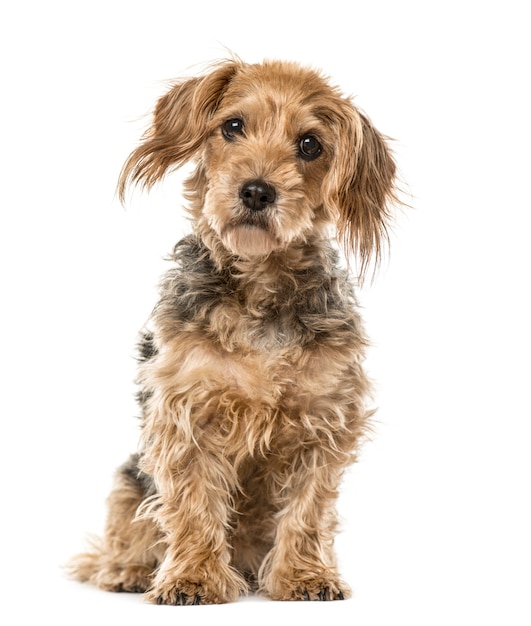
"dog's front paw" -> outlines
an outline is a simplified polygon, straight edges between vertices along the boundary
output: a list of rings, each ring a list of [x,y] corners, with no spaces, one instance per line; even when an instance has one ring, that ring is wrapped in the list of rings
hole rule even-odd
[[[270,578],[263,590],[271,599],[285,601],[320,601],[343,600],[349,598],[351,594],[350,588],[343,582],[333,576],[321,576],[303,577],[297,576],[290,579],[284,576]]]
[[[291,599],[298,600],[312,601],[315,600],[320,601],[343,600],[348,597],[350,597],[350,590],[343,584],[341,587],[333,583],[326,583],[314,581],[309,581],[304,586],[293,590],[293,595]]]
[[[207,604],[217,603],[213,596],[209,594],[203,585],[185,580],[179,580],[172,584],[159,586],[149,591],[146,597],[151,602],[161,605],[173,605],[177,606]]]
[[[172,605],[220,604],[235,601],[241,593],[247,590],[245,583],[236,574],[230,577],[216,577],[212,571],[210,576],[205,575],[198,578],[197,576],[181,577],[174,579],[158,576],[153,587],[146,594],[147,600],[155,604]]]

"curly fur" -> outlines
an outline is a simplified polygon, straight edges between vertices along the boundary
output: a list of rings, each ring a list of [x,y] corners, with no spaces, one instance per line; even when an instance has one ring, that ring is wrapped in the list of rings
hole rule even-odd
[[[185,185],[194,232],[175,245],[172,267],[162,281],[160,299],[140,340],[138,399],[143,411],[140,451],[118,470],[104,537],[70,565],[74,577],[113,591],[145,591],[150,601],[167,604],[219,603],[233,600],[251,588],[279,600],[346,598],[350,591],[337,572],[333,543],[337,523],[335,505],[342,474],[354,460],[372,412],[366,407],[370,386],[362,366],[367,343],[347,272],[340,267],[331,229],[334,224],[343,242],[359,259],[361,275],[381,253],[394,199],[395,165],[385,140],[361,113],[317,72],[284,61],[250,65],[234,59],[213,68],[207,75],[178,82],[157,102],[151,127],[125,164],[118,184],[122,199],[129,183],[151,187],[169,171],[193,159],[197,167]],[[257,209],[246,204],[242,191],[248,181],[265,182],[275,193]],[[322,151],[308,159],[301,151],[302,137],[316,138]],[[228,119],[238,119],[242,126],[233,137],[222,130]]]

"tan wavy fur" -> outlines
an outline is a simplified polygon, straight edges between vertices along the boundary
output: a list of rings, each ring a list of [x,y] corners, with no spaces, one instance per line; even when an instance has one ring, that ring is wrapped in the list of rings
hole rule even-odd
[[[175,246],[171,267],[161,284],[160,299],[140,340],[138,399],[143,413],[140,448],[118,471],[109,502],[105,535],[69,565],[74,577],[113,591],[146,592],[147,600],[165,604],[223,603],[251,589],[278,600],[330,600],[348,598],[350,591],[337,572],[333,543],[337,524],[335,505],[342,474],[353,461],[368,426],[369,381],[361,368],[367,343],[347,272],[342,269],[334,241],[336,234],[357,259],[361,276],[381,254],[395,197],[395,165],[385,139],[359,110],[318,72],[292,63],[270,61],[252,65],[233,59],[212,67],[206,75],[177,82],[157,103],[150,128],[125,164],[118,184],[121,197],[130,183],[150,188],[172,170],[191,160],[197,164],[185,187],[194,231]]]

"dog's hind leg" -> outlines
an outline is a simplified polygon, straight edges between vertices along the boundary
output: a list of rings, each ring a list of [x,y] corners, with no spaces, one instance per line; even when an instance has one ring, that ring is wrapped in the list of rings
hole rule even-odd
[[[108,511],[104,537],[93,540],[90,552],[79,554],[68,564],[67,569],[72,577],[83,582],[89,582],[103,589],[111,591],[144,592],[149,588],[153,574],[164,552],[164,547],[161,543],[161,535],[154,521],[149,518],[137,517],[138,508],[150,493],[150,478],[138,471],[138,456],[134,455],[116,472],[115,485],[108,498]]]

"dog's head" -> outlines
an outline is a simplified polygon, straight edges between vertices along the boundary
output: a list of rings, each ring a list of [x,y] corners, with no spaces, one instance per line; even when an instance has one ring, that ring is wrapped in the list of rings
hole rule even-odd
[[[253,65],[231,60],[217,66],[208,75],[179,82],[157,102],[151,127],[124,166],[118,185],[122,199],[128,182],[139,183],[149,188],[169,171],[192,159],[198,159],[197,170],[187,183],[196,225],[205,240],[222,244],[230,253],[243,258],[262,257],[296,242],[304,242],[323,236],[330,223],[335,223],[342,239],[358,255],[363,273],[372,257],[378,259],[387,231],[390,204],[394,199],[395,164],[384,139],[365,116],[316,72],[291,63],[271,61]]]

